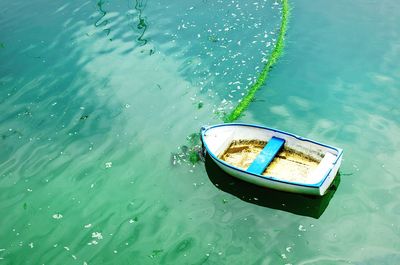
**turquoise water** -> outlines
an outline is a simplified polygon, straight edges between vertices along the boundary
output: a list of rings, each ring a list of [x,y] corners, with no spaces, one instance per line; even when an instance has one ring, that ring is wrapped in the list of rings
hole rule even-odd
[[[264,59],[271,51],[279,31],[280,3],[273,1],[201,1],[186,3],[182,1],[97,1],[79,2],[43,1],[29,2],[18,0],[0,3],[0,264],[350,264],[400,264],[400,196],[397,190],[399,186],[400,109],[397,102],[400,95],[400,33],[397,1],[291,1],[292,11],[284,55],[240,121],[267,125],[342,147],[346,149],[341,174],[326,197],[319,199],[264,190],[230,178],[209,162],[192,165],[183,157],[175,157],[190,146],[187,136],[198,131],[202,125],[221,122],[221,116],[236,104],[264,65]]]

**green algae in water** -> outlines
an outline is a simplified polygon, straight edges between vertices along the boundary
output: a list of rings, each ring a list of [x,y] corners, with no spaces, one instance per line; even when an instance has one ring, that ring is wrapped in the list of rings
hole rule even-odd
[[[198,151],[195,150],[191,150],[189,153],[189,161],[193,164],[194,164],[200,161],[200,155],[199,157]]]
[[[80,118],[80,120],[85,120],[89,118],[89,115],[82,115]]]
[[[218,42],[218,38],[217,35],[210,35],[208,38],[209,41],[213,43],[217,43]]]
[[[153,250],[151,254],[148,256],[153,259],[154,258],[158,257],[163,251],[164,253],[164,250],[162,249],[157,249]]]
[[[267,79],[270,71],[277,62],[279,58],[283,53],[284,45],[284,40],[287,30],[290,13],[290,10],[288,0],[282,0],[282,14],[281,27],[278,39],[275,47],[270,56],[268,57],[267,62],[258,78],[241,101],[234,109],[231,113],[224,117],[224,122],[232,122],[238,119],[253,100],[257,91],[263,86]]]
[[[189,143],[192,147],[200,144],[201,142],[200,137],[200,133],[194,133],[190,134],[187,138],[187,139]]]
[[[202,145],[201,147],[200,133],[193,133],[187,137],[187,140],[188,144],[186,145],[179,146],[180,152],[174,153],[171,154],[171,161],[172,165],[176,165],[181,163],[181,161],[190,163],[191,164],[195,164],[201,161]]]
[[[236,120],[241,116],[244,111],[255,99],[255,94],[265,83],[269,73],[273,67],[277,62],[279,58],[283,53],[285,36],[287,31],[288,24],[290,13],[289,3],[288,0],[282,0],[282,13],[281,26],[277,42],[272,52],[268,58],[266,63],[262,71],[258,77],[256,81],[251,87],[248,92],[243,98],[238,105],[234,108],[232,112],[228,114],[223,113],[222,116],[224,122],[232,122]],[[191,163],[194,164],[201,161],[200,153],[201,147],[193,143],[192,145],[187,153],[185,152],[181,154],[173,154],[173,157],[183,157]],[[212,42],[217,42],[218,40],[217,35],[211,35],[208,39]],[[201,101],[198,105],[199,110],[203,105]],[[189,136],[189,139],[194,139],[193,134]],[[200,139],[200,136],[197,138]]]

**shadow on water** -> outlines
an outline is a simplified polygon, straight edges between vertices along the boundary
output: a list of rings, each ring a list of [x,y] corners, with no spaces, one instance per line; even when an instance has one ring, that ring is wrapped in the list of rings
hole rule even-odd
[[[226,173],[207,155],[205,163],[206,170],[210,180],[218,189],[231,194],[240,199],[247,202],[261,206],[284,211],[299,215],[312,217],[318,219],[324,212],[340,184],[340,174],[337,175],[332,185],[324,196],[321,197],[284,192],[261,187],[249,183],[233,177]]]

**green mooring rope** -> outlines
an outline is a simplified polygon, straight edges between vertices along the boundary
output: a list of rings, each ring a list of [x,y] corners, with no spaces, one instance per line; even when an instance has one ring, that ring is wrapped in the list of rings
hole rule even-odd
[[[277,62],[280,56],[282,55],[284,46],[284,39],[287,29],[289,17],[290,10],[288,0],[282,0],[282,17],[280,31],[276,45],[272,52],[268,58],[268,60],[256,81],[251,87],[248,92],[241,101],[230,114],[227,114],[224,118],[224,122],[232,122],[239,118],[242,113],[248,106],[253,99],[257,90],[259,90],[266,80],[271,69]],[[193,133],[188,138],[189,146],[181,146],[181,153],[172,153],[171,160],[175,166],[176,160],[182,159],[185,161],[190,161],[190,163],[194,164],[200,161],[200,153],[201,147],[199,143],[200,139],[200,133]]]
[[[236,107],[232,111],[232,112],[224,117],[224,122],[232,122],[238,119],[246,108],[247,108],[254,98],[256,93],[266,81],[268,75],[272,68],[277,62],[280,56],[282,55],[284,47],[284,40],[287,30],[290,11],[288,0],[282,0],[282,16],[280,32],[274,49],[268,58],[267,62],[261,72],[256,81],[251,87],[247,93]]]

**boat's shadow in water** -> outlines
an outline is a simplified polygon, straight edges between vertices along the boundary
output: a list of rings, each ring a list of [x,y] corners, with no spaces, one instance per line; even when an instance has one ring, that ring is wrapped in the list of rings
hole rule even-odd
[[[261,206],[289,212],[299,215],[312,217],[318,219],[323,214],[340,183],[340,174],[337,175],[333,183],[325,195],[321,197],[284,192],[279,191],[257,186],[253,184],[246,182],[231,176],[218,167],[218,165],[207,155],[205,163],[206,170],[210,180],[218,189],[231,194],[244,201]]]

